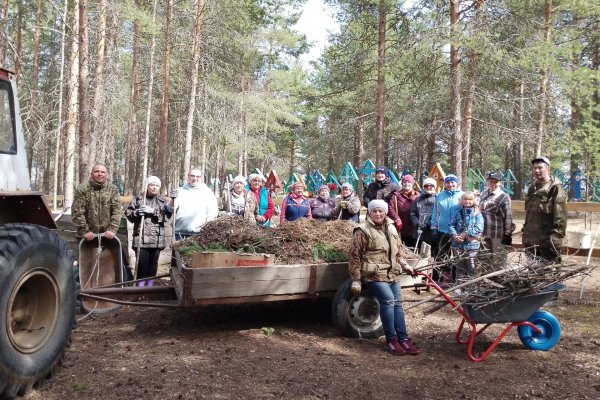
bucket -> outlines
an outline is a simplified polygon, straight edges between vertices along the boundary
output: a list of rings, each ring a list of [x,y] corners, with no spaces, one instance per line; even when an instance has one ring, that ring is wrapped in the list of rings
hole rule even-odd
[[[592,241],[592,235],[591,231],[582,231],[580,235],[580,248],[583,249],[590,249]]]

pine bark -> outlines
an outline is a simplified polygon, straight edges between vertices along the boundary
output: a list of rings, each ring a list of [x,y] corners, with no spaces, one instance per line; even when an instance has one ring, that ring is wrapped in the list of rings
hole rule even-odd
[[[167,0],[165,36],[165,44],[163,70],[162,101],[161,102],[159,136],[157,146],[157,152],[155,169],[160,179],[165,179],[167,168],[167,159],[169,139],[168,129],[169,117],[170,64],[173,10],[173,0]],[[169,186],[168,182],[165,182],[165,187]]]
[[[94,81],[94,94],[92,104],[91,113],[92,117],[91,122],[91,132],[89,152],[91,161],[105,163],[104,154],[97,154],[97,146],[99,138],[103,138],[102,142],[106,142],[106,132],[103,128],[102,118],[103,112],[104,83],[105,48],[106,48],[106,0],[98,0],[98,17],[97,38],[95,58]]]
[[[90,148],[89,115],[89,61],[88,57],[89,43],[88,11],[87,0],[79,0],[79,98],[79,172],[79,180],[82,181],[87,178],[91,171]]]
[[[451,172],[459,177],[463,177],[462,164],[461,160],[462,156],[461,107],[461,77],[459,51],[458,44],[458,26],[459,20],[458,16],[459,4],[459,0],[450,0],[450,35],[451,39],[450,56],[450,87],[451,91],[450,108],[451,115],[450,117],[451,139],[450,153],[451,165]]]
[[[67,133],[66,138],[65,158],[64,203],[65,208],[70,207],[73,200],[74,186],[76,185],[75,178],[75,160],[78,107],[78,91],[79,61],[78,57],[79,53],[79,41],[78,37],[75,33],[79,31],[79,0],[73,0],[71,32],[72,32],[69,60],[70,71],[67,84],[67,104],[65,128]]]
[[[376,165],[383,165],[385,154],[385,134],[384,130],[385,112],[385,68],[386,46],[386,32],[388,7],[387,0],[380,0],[378,8],[379,13],[378,36],[377,80],[377,92],[376,96],[377,100],[376,137]]]
[[[542,155],[542,148],[543,144],[546,118],[546,113],[548,98],[548,89],[549,69],[544,59],[544,64],[545,64],[540,73],[539,103],[538,104],[538,115],[536,127],[536,139],[537,137],[535,152],[536,157]],[[544,18],[544,34],[543,43],[546,48],[550,45],[553,13],[552,10],[552,0],[546,0]]]

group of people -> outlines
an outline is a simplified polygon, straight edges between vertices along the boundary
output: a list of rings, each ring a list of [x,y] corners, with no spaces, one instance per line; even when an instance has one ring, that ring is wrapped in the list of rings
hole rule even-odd
[[[507,255],[506,246],[512,244],[513,224],[510,197],[501,189],[503,177],[499,170],[488,173],[486,190],[478,196],[473,192],[460,190],[458,177],[451,174],[445,177],[443,190],[437,195],[435,180],[428,178],[423,181],[423,189],[420,194],[414,191],[414,178],[408,174],[402,178],[402,187],[393,184],[385,167],[378,167],[375,182],[370,184],[365,193],[365,201],[368,211],[365,221],[354,230],[349,270],[352,280],[351,290],[354,295],[360,295],[364,283],[378,300],[386,340],[385,349],[394,355],[419,354],[419,350],[408,336],[402,303],[400,276],[402,272],[414,275],[414,270],[403,257],[402,244],[417,246],[419,241],[430,243],[435,259],[445,261],[437,279],[441,286],[448,287],[455,282],[478,274],[478,261],[493,271],[505,267]],[[523,243],[528,254],[535,259],[547,262],[560,262],[560,251],[566,232],[566,196],[560,182],[550,175],[550,161],[545,157],[538,157],[532,160],[533,183],[528,189],[525,201],[525,222],[523,228]],[[482,242],[487,250],[478,257]]]
[[[293,183],[281,206],[280,223],[288,223],[305,217],[320,221],[347,220],[358,224],[353,232],[349,271],[352,281],[351,292],[359,296],[364,284],[378,300],[386,339],[386,350],[396,355],[419,354],[419,350],[407,335],[399,281],[401,273],[416,274],[404,257],[404,247],[417,248],[423,241],[431,246],[432,254],[443,267],[433,275],[442,287],[448,287],[463,279],[478,275],[480,264],[492,270],[502,269],[506,263],[506,246],[512,245],[513,223],[510,197],[502,190],[502,172],[491,171],[487,177],[488,187],[478,196],[475,192],[461,190],[458,177],[451,174],[445,177],[443,190],[438,193],[436,180],[429,178],[423,179],[421,192],[416,190],[414,176],[403,175],[400,186],[392,184],[387,167],[378,167],[373,181],[365,190],[362,204],[351,183],[343,183],[338,201],[332,199],[329,186],[321,185],[315,198],[306,198],[302,183]],[[166,247],[168,227],[175,216],[175,239],[180,240],[199,232],[204,224],[219,216],[219,201],[202,180],[201,170],[191,169],[186,184],[170,192],[169,199],[160,195],[161,181],[153,175],[147,178],[145,192],[133,198],[125,212],[126,218],[134,224],[133,247],[138,253],[137,286],[152,286],[157,272],[159,252]],[[532,162],[533,184],[529,187],[525,200],[525,220],[522,240],[527,252],[534,258],[559,263],[562,241],[566,233],[566,196],[560,181],[550,175],[550,161],[545,157],[537,157]],[[95,164],[88,181],[77,188],[72,207],[73,221],[77,227],[77,237],[89,240],[100,234],[111,240],[116,234],[122,213],[118,189],[107,180],[107,166]],[[222,211],[265,227],[271,226],[275,207],[268,189],[264,187],[262,175],[250,174],[247,181],[243,176],[236,176],[220,198]],[[360,211],[363,204],[367,209],[365,220],[360,223]],[[479,255],[482,244],[486,250]]]

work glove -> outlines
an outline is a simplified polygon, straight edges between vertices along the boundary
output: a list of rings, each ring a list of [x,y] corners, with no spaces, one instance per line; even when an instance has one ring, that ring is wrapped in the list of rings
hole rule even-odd
[[[142,205],[141,207],[140,205],[139,211],[138,211],[140,215],[152,215],[154,214],[154,210],[151,206],[147,205]]]
[[[174,200],[175,199],[176,199],[178,195],[178,191],[175,189],[170,192],[170,198]]]
[[[404,272],[412,276],[415,276],[416,274],[416,273],[413,267],[408,264],[405,260],[402,260],[400,263],[402,268]]]
[[[355,296],[357,296],[361,294],[361,281],[357,280],[355,280],[352,282],[351,289],[351,293]]]
[[[340,204],[339,203],[341,209],[347,209],[348,203],[347,201],[341,201]]]
[[[555,249],[558,249],[562,247],[563,243],[563,239],[559,237],[554,233],[550,235],[550,240]]]
[[[394,223],[397,230],[399,233],[401,230],[403,225],[402,220],[399,219],[394,222]]]
[[[502,239],[502,244],[507,246],[511,246],[512,244],[512,235],[504,235]]]

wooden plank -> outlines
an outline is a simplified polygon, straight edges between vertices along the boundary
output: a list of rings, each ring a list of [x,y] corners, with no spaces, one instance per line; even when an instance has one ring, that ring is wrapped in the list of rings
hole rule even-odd
[[[191,305],[204,305],[241,304],[267,302],[282,301],[298,300],[322,298],[326,298],[333,297],[335,293],[333,290],[328,292],[310,293],[306,293],[290,295],[270,295],[246,297],[227,297],[207,299],[195,299]]]
[[[600,203],[590,202],[567,202],[567,211],[588,212],[600,212]],[[524,200],[513,200],[511,204],[512,204],[512,211],[525,211],[524,206]]]
[[[192,299],[231,297],[256,296],[265,295],[279,295],[309,293],[310,275],[310,269],[308,269],[308,273],[305,278],[285,279],[279,279],[263,281],[243,282],[193,283],[191,290],[191,295]]]
[[[304,278],[308,279],[310,274],[310,265],[276,265],[278,266],[256,267],[222,267],[210,268],[188,269],[192,274],[193,283],[230,283],[264,281],[280,280]]]

